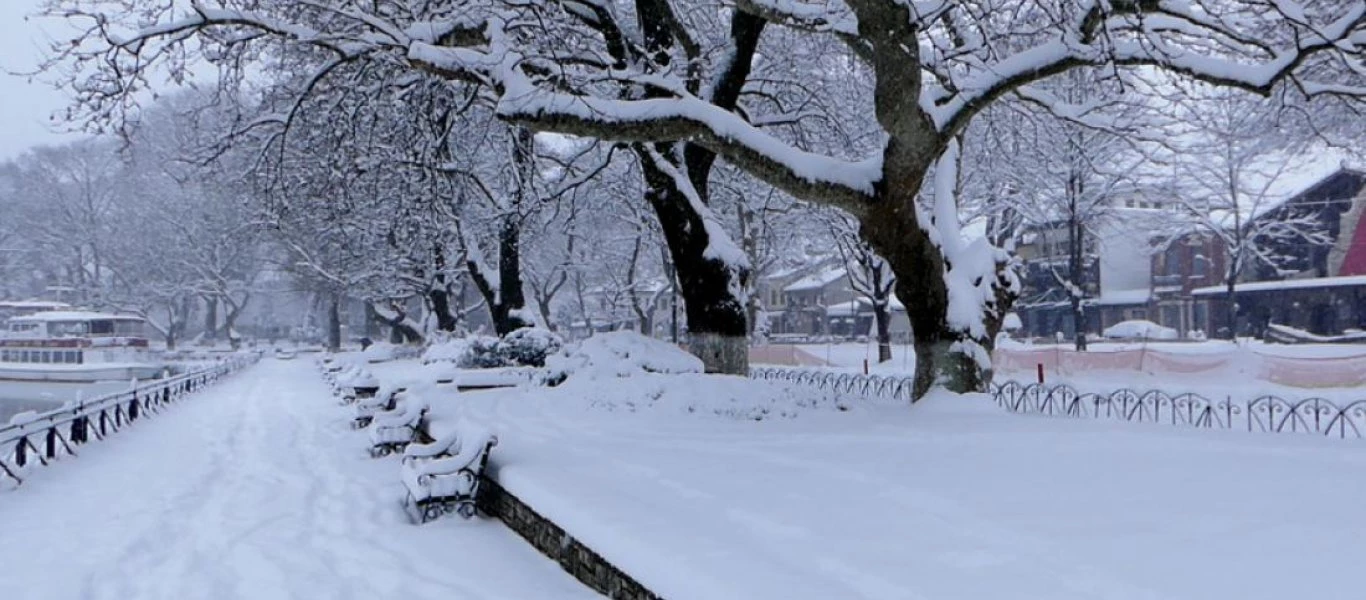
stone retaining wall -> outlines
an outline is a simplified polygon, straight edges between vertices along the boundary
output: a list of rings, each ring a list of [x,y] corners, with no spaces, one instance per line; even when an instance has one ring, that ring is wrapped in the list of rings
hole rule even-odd
[[[574,538],[553,522],[543,516],[502,487],[486,473],[483,479],[477,506],[484,513],[501,520],[543,554],[556,562],[567,572],[592,589],[615,600],[662,600],[662,598],[619,569],[588,547]]]

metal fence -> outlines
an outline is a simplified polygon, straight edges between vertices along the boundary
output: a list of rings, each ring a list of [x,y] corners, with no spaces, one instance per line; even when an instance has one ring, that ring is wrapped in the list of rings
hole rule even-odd
[[[1160,390],[1141,391],[1122,389],[1107,393],[1081,392],[1066,384],[1050,385],[1006,381],[991,384],[990,392],[997,404],[1012,412],[1085,418],[1113,419],[1134,422],[1151,422],[1211,429],[1234,429],[1265,432],[1318,434],[1338,438],[1363,438],[1366,430],[1366,398],[1343,404],[1316,397],[1295,400],[1267,394],[1245,402],[1228,397],[1212,398],[1194,393],[1171,393]]]
[[[217,364],[165,379],[147,382],[127,391],[109,394],[36,415],[34,419],[18,424],[0,427],[0,479],[8,479],[18,485],[23,483],[21,472],[35,462],[44,466],[61,456],[76,456],[76,449],[94,439],[103,439],[141,418],[158,413],[167,406],[226,375],[255,362],[259,355],[252,353],[223,359]]]
[[[908,376],[889,376],[800,369],[760,367],[751,367],[749,377],[756,380],[784,382],[815,387],[819,389],[844,394],[858,395],[865,398],[892,401],[903,401],[907,404],[913,403],[913,378]]]

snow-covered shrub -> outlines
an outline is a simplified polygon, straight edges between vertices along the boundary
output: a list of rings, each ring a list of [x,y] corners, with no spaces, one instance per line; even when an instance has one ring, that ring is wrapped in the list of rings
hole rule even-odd
[[[545,329],[531,327],[518,329],[506,335],[498,342],[497,352],[508,366],[543,366],[548,356],[557,352],[563,347],[563,340],[557,335]]]
[[[653,339],[631,331],[620,331],[595,335],[546,359],[546,384],[556,386],[571,376],[592,379],[606,379],[624,377],[637,373],[656,373],[671,374],[703,372],[703,362],[696,357],[669,343]]]
[[[468,350],[468,338],[456,338],[438,341],[431,344],[426,348],[421,356],[421,362],[425,364],[444,362],[459,363],[461,359]]]
[[[499,351],[499,339],[491,336],[472,336],[464,339],[466,346],[464,351],[457,361],[457,365],[462,368],[493,368],[506,366],[506,363]]]

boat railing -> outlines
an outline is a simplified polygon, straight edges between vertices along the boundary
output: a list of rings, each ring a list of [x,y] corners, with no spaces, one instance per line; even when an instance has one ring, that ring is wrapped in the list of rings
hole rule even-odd
[[[159,412],[166,407],[227,375],[258,361],[260,354],[252,352],[232,355],[216,362],[175,376],[141,383],[127,390],[69,403],[60,408],[37,414],[21,422],[0,427],[0,480],[8,479],[16,485],[23,483],[22,473],[36,463],[44,466],[63,456],[75,456],[79,447],[94,439],[102,439],[142,418]]]

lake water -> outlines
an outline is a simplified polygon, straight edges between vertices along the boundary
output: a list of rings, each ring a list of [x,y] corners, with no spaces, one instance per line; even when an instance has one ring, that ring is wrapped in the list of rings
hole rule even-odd
[[[102,395],[127,389],[129,384],[125,382],[69,383],[32,382],[0,381],[0,426],[7,424],[13,415],[28,410],[41,412],[58,408],[64,403],[79,398],[89,399]]]

